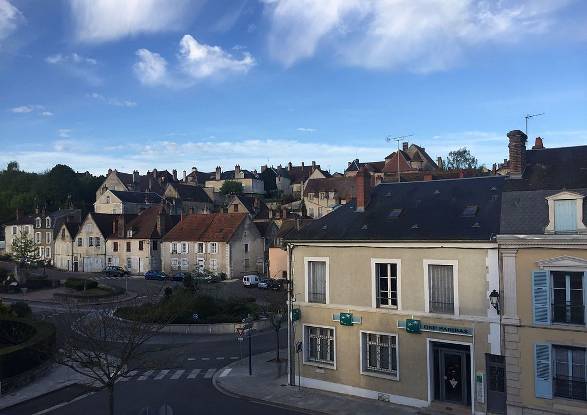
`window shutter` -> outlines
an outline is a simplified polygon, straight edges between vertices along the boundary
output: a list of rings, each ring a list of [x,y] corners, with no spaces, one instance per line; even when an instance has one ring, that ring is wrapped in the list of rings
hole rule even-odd
[[[552,399],[552,391],[553,387],[552,383],[551,364],[551,348],[550,344],[535,344],[535,354],[534,358],[535,362],[535,396],[539,398]]]
[[[534,324],[550,324],[550,277],[547,271],[540,270],[538,271],[534,271],[532,275],[532,286],[533,304]]]
[[[189,242],[186,242],[186,253],[189,253]]]
[[[173,244],[171,241],[169,244],[169,250],[171,254],[173,251]]]

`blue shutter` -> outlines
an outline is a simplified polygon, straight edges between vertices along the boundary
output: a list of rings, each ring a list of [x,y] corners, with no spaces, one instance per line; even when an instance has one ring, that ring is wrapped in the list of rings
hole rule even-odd
[[[547,271],[540,270],[538,271],[534,271],[532,275],[532,286],[533,306],[534,324],[550,324],[550,277]]]
[[[577,224],[577,217],[576,206],[577,204],[575,200],[554,200],[555,214],[555,231],[559,232],[570,231],[575,231]]]
[[[535,364],[535,397],[541,398],[552,399],[552,389],[553,391],[551,368],[552,368],[551,357],[551,348],[550,344],[535,344],[535,354],[534,358]]]

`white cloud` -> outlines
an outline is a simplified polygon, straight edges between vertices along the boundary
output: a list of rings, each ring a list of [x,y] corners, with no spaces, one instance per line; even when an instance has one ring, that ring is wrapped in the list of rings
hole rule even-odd
[[[180,41],[176,67],[173,68],[172,72],[168,71],[168,61],[157,53],[152,52],[146,49],[139,49],[136,53],[139,59],[134,66],[135,74],[142,83],[148,85],[162,85],[174,87],[188,87],[200,80],[208,78],[221,78],[231,74],[245,74],[255,65],[255,61],[251,54],[243,51],[241,59],[235,57],[218,46],[212,46],[201,43],[190,35],[184,35]]]
[[[81,79],[93,86],[97,86],[102,84],[102,79],[97,73],[98,60],[90,57],[86,57],[74,52],[75,53],[65,54],[58,53],[46,57],[45,60],[48,64],[58,67],[66,73],[70,75]]]
[[[57,130],[58,134],[59,137],[64,138],[70,138],[70,135],[72,131],[71,129],[67,129],[63,128]]]
[[[29,113],[35,110],[35,106],[31,105],[23,105],[25,106],[20,106],[12,108],[11,109],[12,112],[15,113]]]
[[[68,55],[64,55],[59,53],[58,54],[50,55],[45,59],[47,63],[54,64],[82,64],[95,65],[98,63],[95,59],[82,56],[76,53],[72,53]]]
[[[171,1],[163,0],[69,0],[71,12],[74,22],[76,39],[82,42],[95,43],[110,41],[143,33],[154,33],[177,30],[183,27],[186,18],[196,12],[202,1],[178,0]]]
[[[41,115],[45,117],[50,117],[54,115],[54,113],[50,111],[45,111],[41,112]]]
[[[456,64],[468,49],[481,47],[491,42],[505,43],[518,41],[530,34],[543,33],[555,23],[557,12],[571,1],[519,0],[489,2],[478,0],[430,0],[426,1],[398,0],[273,0],[264,2],[271,21],[269,44],[271,55],[288,67],[300,60],[314,56],[319,48],[330,48],[333,54],[345,64],[373,69],[404,69],[420,72],[425,72],[445,69]]]
[[[14,107],[9,109],[10,112],[17,114],[26,114],[35,113],[44,117],[50,117],[54,115],[54,113],[50,111],[46,110],[46,108],[42,105],[32,104],[25,105]]]
[[[6,38],[16,31],[19,25],[24,21],[24,17],[20,11],[7,0],[0,0],[0,41]]]
[[[123,100],[116,98],[111,97],[107,97],[98,93],[94,92],[87,95],[87,97],[100,101],[109,105],[120,107],[125,107],[129,108],[134,107],[138,104],[134,101],[128,100]]]
[[[312,128],[307,128],[301,127],[296,129],[298,130],[296,131],[305,132],[311,132],[309,133],[317,131],[316,129]]]

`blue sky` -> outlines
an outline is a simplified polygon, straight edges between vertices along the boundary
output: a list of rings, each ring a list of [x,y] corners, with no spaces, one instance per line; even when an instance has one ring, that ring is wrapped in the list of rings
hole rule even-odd
[[[465,145],[487,166],[508,156],[506,134],[511,129],[524,129],[524,113],[546,113],[530,122],[529,137],[542,136],[547,147],[587,144],[587,3],[581,0],[512,0],[490,1],[458,0],[124,0],[0,0],[0,164],[16,159],[24,169],[42,171],[59,162],[68,164],[77,170],[104,173],[109,167],[127,171],[139,169],[213,170],[217,164],[228,170],[238,163],[244,168],[257,169],[262,165],[315,160],[332,171],[342,171],[349,159],[381,160],[396,146],[384,137],[414,134],[409,140],[424,146],[433,158]]]

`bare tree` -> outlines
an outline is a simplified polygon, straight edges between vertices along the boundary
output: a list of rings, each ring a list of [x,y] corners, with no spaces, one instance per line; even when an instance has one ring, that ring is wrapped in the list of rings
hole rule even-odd
[[[106,308],[101,308],[86,314],[76,304],[68,304],[68,312],[64,315],[71,320],[62,322],[66,332],[61,334],[63,343],[59,345],[59,350],[56,356],[56,362],[92,379],[95,389],[106,390],[108,395],[109,414],[114,415],[114,387],[116,382],[121,379],[130,377],[129,373],[134,368],[153,369],[158,366],[152,357],[153,353],[161,350],[145,347],[147,342],[162,330],[164,326],[173,320],[172,315],[165,315],[155,307],[141,308],[140,320],[122,320],[115,316],[113,310]]]
[[[287,314],[287,306],[285,302],[285,297],[280,295],[279,297],[270,302],[268,309],[270,313],[270,321],[276,335],[276,362],[280,362],[280,331],[283,325],[287,320],[286,318]]]

